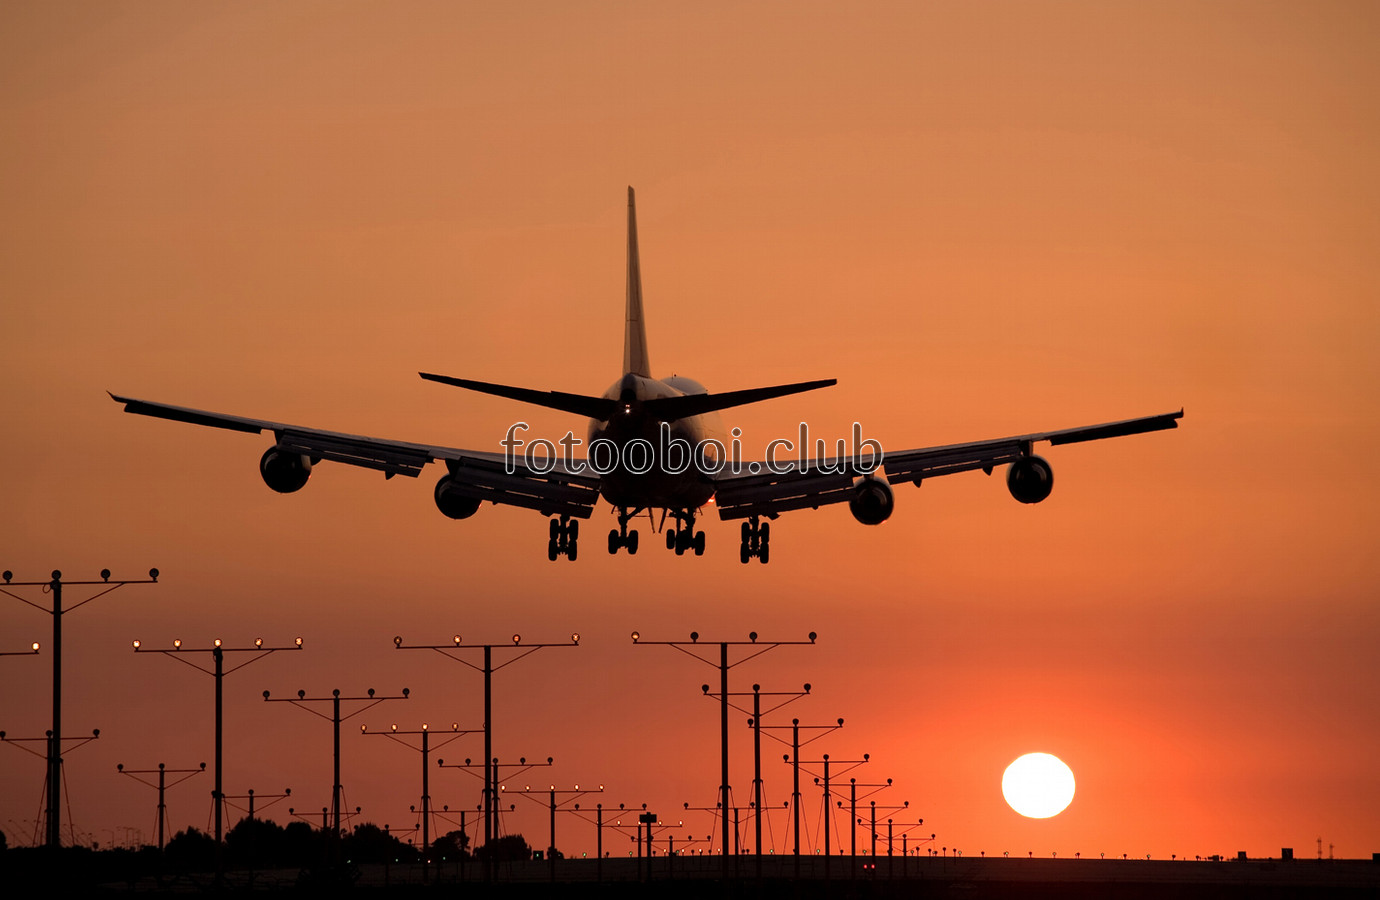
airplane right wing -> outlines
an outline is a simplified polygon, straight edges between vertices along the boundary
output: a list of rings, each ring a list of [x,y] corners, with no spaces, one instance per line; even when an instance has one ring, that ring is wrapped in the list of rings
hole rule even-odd
[[[535,509],[543,514],[589,518],[599,495],[599,477],[593,473],[569,471],[560,460],[551,460],[550,468],[529,466],[521,459],[508,460],[501,454],[367,437],[109,395],[129,412],[164,419],[255,434],[271,431],[276,440],[260,460],[260,471],[267,485],[284,494],[304,487],[314,464],[324,460],[382,471],[387,479],[397,475],[417,477],[425,465],[435,460],[444,462],[449,473],[437,487],[436,502],[452,518],[466,518],[483,502]]]
[[[883,453],[881,472],[886,484],[917,483],[929,478],[980,469],[990,473],[996,466],[1036,459],[1045,471],[1034,476],[1043,479],[1043,493],[1032,487],[1023,494],[1021,484],[1011,484],[1011,490],[1022,502],[1038,502],[1046,497],[1053,478],[1047,464],[1032,455],[1033,444],[1043,442],[1060,445],[1176,428],[1181,411],[1115,422],[968,443]],[[716,484],[715,502],[721,519],[759,517],[774,518],[781,512],[856,500],[858,496],[858,479],[873,473],[865,453],[859,462],[853,458],[781,462],[769,470],[765,463],[751,463],[759,468],[755,473],[720,476]],[[890,503],[889,490],[884,501]]]

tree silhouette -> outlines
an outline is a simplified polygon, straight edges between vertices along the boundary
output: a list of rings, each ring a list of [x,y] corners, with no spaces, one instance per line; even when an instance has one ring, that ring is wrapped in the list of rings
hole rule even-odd
[[[178,867],[194,869],[210,868],[214,864],[215,850],[215,838],[193,827],[184,830],[178,832],[166,843],[165,852],[168,863]]]
[[[481,859],[490,859],[494,861],[518,861],[531,859],[532,853],[531,849],[524,837],[519,834],[510,834],[494,839],[483,845],[476,851],[476,856]]]
[[[346,858],[355,863],[366,862],[410,862],[416,858],[416,850],[372,823],[364,823],[357,826],[352,833],[343,839],[343,850]]]
[[[469,835],[462,831],[457,830],[449,832],[431,843],[431,853],[433,857],[448,860],[456,860],[469,857]]]

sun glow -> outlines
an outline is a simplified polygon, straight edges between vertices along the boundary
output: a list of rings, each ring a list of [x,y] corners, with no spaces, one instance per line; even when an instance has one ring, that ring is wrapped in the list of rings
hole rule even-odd
[[[1044,753],[1029,753],[1018,758],[1007,767],[1002,778],[1002,792],[1010,807],[1023,816],[1034,818],[1049,818],[1063,811],[1072,801],[1076,789],[1072,771],[1063,761],[1052,755]]]

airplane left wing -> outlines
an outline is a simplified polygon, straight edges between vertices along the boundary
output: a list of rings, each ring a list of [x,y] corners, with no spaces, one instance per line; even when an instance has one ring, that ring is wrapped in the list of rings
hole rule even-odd
[[[218,413],[112,395],[111,399],[124,405],[126,412],[187,423],[255,434],[271,431],[276,439],[261,463],[261,471],[271,464],[270,454],[286,459],[305,458],[312,464],[324,460],[381,471],[387,479],[397,475],[417,477],[424,466],[435,460],[443,461],[450,473],[446,490],[452,496],[538,510],[544,514],[589,518],[598,497],[598,476],[568,471],[559,459],[538,471],[516,458],[509,467],[502,454],[443,447],[340,433],[290,424]],[[290,490],[301,488],[307,479],[303,474]],[[266,482],[271,474],[264,470]]]
[[[760,467],[757,473],[719,476],[716,483],[715,501],[721,520],[759,516],[773,518],[781,512],[856,500],[858,479],[872,473],[867,453],[861,459],[785,461],[776,464],[771,472],[764,463],[751,464]],[[1181,411],[1109,423],[961,444],[884,453],[879,478],[884,477],[885,484],[918,483],[928,478],[980,469],[990,473],[997,466],[1032,459],[1032,446],[1041,442],[1060,445],[1176,428]],[[1052,484],[1052,474],[1042,459],[1044,481]],[[1025,502],[1037,502],[1049,493],[1047,487],[1035,500],[1017,496]],[[1021,489],[1013,484],[1013,495]],[[889,490],[885,502],[890,503]]]

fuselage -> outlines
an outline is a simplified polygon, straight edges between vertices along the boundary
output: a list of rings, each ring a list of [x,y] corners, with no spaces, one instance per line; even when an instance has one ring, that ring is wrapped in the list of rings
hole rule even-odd
[[[666,421],[644,410],[641,405],[647,400],[707,393],[706,389],[691,379],[675,376],[660,380],[628,373],[602,395],[619,403],[619,410],[607,420],[590,419],[587,432],[587,452],[603,474],[600,481],[600,494],[614,507],[695,511],[714,495],[714,481],[709,473],[722,465],[727,446],[720,416],[713,412]],[[617,450],[617,465],[610,467],[603,456]]]

